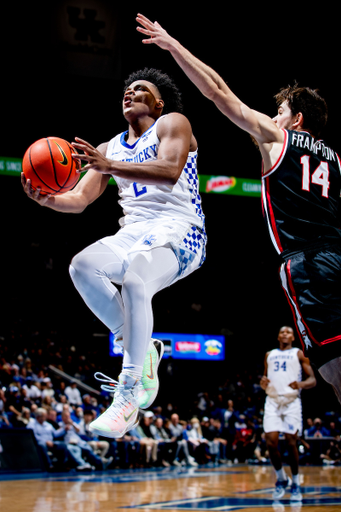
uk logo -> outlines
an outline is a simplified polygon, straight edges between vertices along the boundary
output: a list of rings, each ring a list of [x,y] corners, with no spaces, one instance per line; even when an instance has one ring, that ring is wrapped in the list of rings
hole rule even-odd
[[[143,238],[142,243],[143,245],[147,245],[151,246],[156,240],[156,237],[153,235],[147,235]]]

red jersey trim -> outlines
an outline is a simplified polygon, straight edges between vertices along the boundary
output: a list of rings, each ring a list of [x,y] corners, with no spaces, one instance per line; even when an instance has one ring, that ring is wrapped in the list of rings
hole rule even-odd
[[[278,167],[283,159],[284,156],[287,148],[288,140],[288,133],[286,129],[282,129],[282,130],[284,134],[284,138],[283,145],[281,153],[279,157],[275,163],[268,171],[264,173],[263,171],[264,167],[264,161],[262,161],[262,177],[266,178],[269,174],[273,173]]]

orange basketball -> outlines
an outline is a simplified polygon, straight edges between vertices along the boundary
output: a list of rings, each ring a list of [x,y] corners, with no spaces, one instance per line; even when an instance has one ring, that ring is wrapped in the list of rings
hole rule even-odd
[[[26,150],[23,160],[23,172],[26,178],[31,180],[32,188],[35,189],[40,188],[43,195],[48,194],[56,195],[65,193],[73,188],[76,184],[80,176],[76,171],[80,168],[80,163],[72,158],[71,154],[78,152],[66,140],[56,137],[47,137],[36,141]]]

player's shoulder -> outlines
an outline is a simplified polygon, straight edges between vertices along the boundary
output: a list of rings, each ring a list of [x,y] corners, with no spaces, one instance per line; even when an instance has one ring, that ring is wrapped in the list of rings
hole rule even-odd
[[[181,113],[175,112],[171,112],[160,117],[158,121],[158,132],[160,133],[169,131],[169,130],[182,128],[191,130],[191,126],[189,121],[187,117]]]

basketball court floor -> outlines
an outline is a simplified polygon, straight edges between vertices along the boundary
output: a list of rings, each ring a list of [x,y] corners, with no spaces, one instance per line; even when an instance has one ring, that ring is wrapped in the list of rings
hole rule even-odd
[[[251,466],[245,465],[225,466],[221,465],[214,467],[119,470],[89,473],[58,473],[54,474],[38,473],[5,474],[0,477],[0,511],[5,512],[113,512],[188,511],[214,511],[224,512],[237,510],[248,512],[256,510],[268,512],[316,512],[322,509],[326,512],[341,512],[341,467],[301,467],[301,480],[303,499],[301,503],[291,504],[289,492],[280,502],[273,502],[272,497],[274,482],[274,475],[271,466]]]

